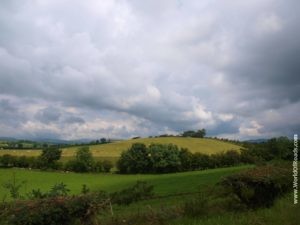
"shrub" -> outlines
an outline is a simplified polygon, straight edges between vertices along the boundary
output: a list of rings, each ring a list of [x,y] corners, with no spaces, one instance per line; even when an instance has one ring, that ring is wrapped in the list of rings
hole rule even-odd
[[[92,154],[90,151],[88,146],[78,148],[76,154],[76,158],[77,159],[68,161],[65,165],[65,170],[67,170],[77,172],[89,172],[94,171],[99,169],[99,164],[95,164],[93,158]]]
[[[246,205],[251,208],[265,207],[269,207],[273,205],[274,200],[279,196],[289,191],[292,187],[292,177],[290,173],[289,169],[282,167],[276,166],[272,166],[268,165],[252,169],[228,176],[219,183],[224,187],[231,193],[238,197],[240,201]]]
[[[192,169],[195,170],[201,170],[205,169],[210,168],[214,165],[212,165],[211,157],[208,155],[201,153],[195,153],[193,154],[192,165]]]
[[[153,185],[150,185],[143,181],[137,181],[137,182],[134,186],[124,189],[119,192],[116,192],[111,195],[112,201],[113,203],[128,205],[134,202],[152,197],[154,194],[153,189]]]
[[[199,194],[197,197],[192,200],[185,202],[184,206],[183,207],[184,214],[191,217],[195,217],[207,215],[208,211],[208,197],[203,194]]]
[[[93,163],[92,170],[94,172],[102,172],[103,170],[103,166],[101,161],[97,161]]]
[[[15,166],[16,162],[16,157],[9,154],[4,154],[4,155],[0,157],[0,166],[6,168],[12,167]]]
[[[66,186],[64,183],[59,183],[54,185],[49,192],[44,192],[46,193],[41,192],[40,189],[35,190],[34,188],[31,192],[31,193],[28,194],[28,197],[31,199],[37,199],[50,198],[63,196],[67,196],[70,191]]]
[[[88,168],[85,163],[77,160],[72,160],[68,161],[65,165],[65,170],[69,171],[80,172],[88,172]]]
[[[31,200],[15,202],[9,206],[6,206],[7,216],[9,224],[20,225],[59,225],[63,224],[65,225],[74,224],[75,221],[80,221],[80,224],[87,224],[89,225],[94,224],[93,221],[96,215],[107,208],[107,196],[103,193],[98,193],[96,194],[88,194],[76,196],[68,197],[62,197],[48,198],[37,200]]]
[[[186,148],[181,148],[180,153],[179,151],[179,156],[181,164],[180,170],[183,171],[188,171],[194,169],[193,166],[193,161],[194,155]]]
[[[233,166],[239,164],[241,160],[240,155],[237,151],[233,150],[230,150],[223,153],[223,160],[222,165],[227,166]]]
[[[104,172],[109,173],[110,171],[113,167],[113,166],[112,162],[108,160],[104,160],[102,163],[102,165]]]
[[[26,182],[27,181],[20,181],[16,179],[15,173],[13,173],[12,180],[10,180],[6,182],[2,185],[5,189],[8,189],[10,193],[10,197],[14,199],[19,199],[23,197],[20,193],[20,190]]]

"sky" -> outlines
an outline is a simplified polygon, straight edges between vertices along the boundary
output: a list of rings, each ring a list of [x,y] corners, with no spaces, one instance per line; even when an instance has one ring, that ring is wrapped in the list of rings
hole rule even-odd
[[[70,140],[74,139],[123,138],[164,134],[178,134],[186,130],[207,129],[207,135],[241,140],[293,135],[300,132],[300,0],[224,0],[220,1],[212,0],[162,0],[158,1],[148,0],[24,0],[0,0],[0,136],[20,138],[45,138]]]

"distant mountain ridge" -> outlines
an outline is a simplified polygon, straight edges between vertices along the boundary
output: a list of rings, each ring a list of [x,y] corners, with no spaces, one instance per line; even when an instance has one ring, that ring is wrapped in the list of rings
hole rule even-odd
[[[248,140],[244,141],[244,142],[253,143],[263,143],[268,141],[270,139],[252,139]]]
[[[48,143],[55,144],[66,144],[83,143],[88,143],[94,140],[95,139],[85,139],[67,140],[60,139],[42,138],[22,138],[4,137],[0,137],[0,141],[20,141],[22,140],[36,142]]]

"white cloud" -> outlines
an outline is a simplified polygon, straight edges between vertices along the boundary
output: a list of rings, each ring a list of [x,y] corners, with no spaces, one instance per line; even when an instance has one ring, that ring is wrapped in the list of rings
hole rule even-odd
[[[283,22],[282,19],[275,14],[273,13],[269,13],[271,14],[264,15],[258,18],[256,27],[257,31],[259,34],[272,33],[277,32],[281,30],[283,26]]]
[[[115,136],[122,137],[138,136],[168,132],[180,132],[186,129],[207,128],[213,130],[213,135],[223,134],[243,137],[257,135],[274,135],[270,132],[271,126],[282,131],[277,134],[287,134],[298,127],[300,122],[288,123],[282,117],[284,110],[297,110],[299,101],[297,87],[299,70],[297,65],[299,42],[297,31],[297,2],[290,4],[278,0],[248,1],[184,1],[180,2],[168,1],[155,2],[151,1],[75,1],[65,0],[63,1],[32,1],[28,4],[20,4],[15,1],[8,1],[0,3],[0,97],[5,100],[2,107],[9,107],[5,101],[17,105],[14,113],[0,115],[0,121],[4,123],[1,135],[9,134],[19,136],[40,134],[59,136],[64,138],[97,137],[109,131]],[[57,120],[47,120],[47,110],[52,106],[62,114]],[[46,110],[40,117],[33,117],[42,110]],[[289,113],[289,117],[296,118],[295,113]],[[273,107],[273,114],[265,111]],[[240,126],[240,133],[236,133],[236,128]],[[285,130],[285,122],[289,126]]]

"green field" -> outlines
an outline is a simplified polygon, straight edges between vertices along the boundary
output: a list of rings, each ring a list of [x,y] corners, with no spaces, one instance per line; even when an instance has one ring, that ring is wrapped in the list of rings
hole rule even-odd
[[[213,139],[201,138],[177,137],[162,137],[158,138],[145,138],[130,140],[120,141],[112,143],[106,144],[95,145],[91,145],[90,148],[94,157],[98,158],[102,158],[108,159],[113,161],[120,156],[121,152],[127,150],[133,143],[140,142],[149,145],[152,143],[156,143],[167,144],[171,143],[176,145],[180,147],[187,148],[192,152],[199,152],[209,154],[216,153],[229,150],[239,150],[241,147],[237,145]],[[0,155],[7,154],[17,155],[19,156],[23,155],[28,156],[36,156],[40,155],[41,151],[39,150],[0,150]],[[63,161],[74,157],[75,152],[78,147],[72,147],[63,149],[62,158]]]
[[[72,173],[54,172],[34,171],[22,169],[0,169],[0,199],[9,195],[8,191],[1,185],[15,177],[17,181],[26,181],[21,190],[21,194],[29,193],[33,189],[40,189],[47,192],[54,184],[64,182],[71,191],[72,194],[76,194],[80,193],[83,184],[85,184],[93,191],[99,190],[112,191],[116,191],[133,184],[138,180],[142,180],[147,181],[154,186],[154,190],[157,195],[164,195],[185,192],[191,192],[196,191],[199,187],[214,184],[223,176],[250,167],[248,166],[235,167],[189,172],[158,175],[129,175],[107,174],[84,174]]]

